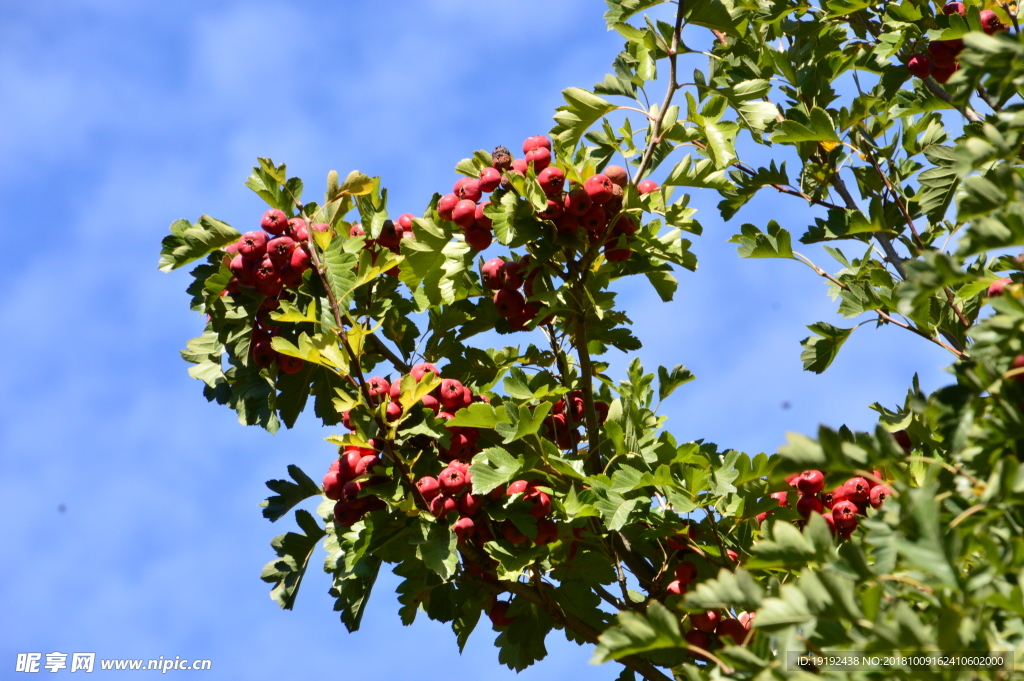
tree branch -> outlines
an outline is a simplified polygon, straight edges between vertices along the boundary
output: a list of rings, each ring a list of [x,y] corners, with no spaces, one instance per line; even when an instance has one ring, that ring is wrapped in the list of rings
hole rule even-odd
[[[670,71],[668,79],[669,83],[664,100],[657,117],[651,125],[651,134],[650,139],[633,178],[637,181],[642,179],[653,156],[654,150],[660,142],[661,128],[668,109],[671,105],[674,94],[678,88],[677,81],[677,54],[684,11],[684,4],[681,0],[678,4],[671,46],[668,52]]]

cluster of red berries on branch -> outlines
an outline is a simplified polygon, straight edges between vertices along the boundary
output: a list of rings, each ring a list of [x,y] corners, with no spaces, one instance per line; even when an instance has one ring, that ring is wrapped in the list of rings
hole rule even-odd
[[[261,229],[245,233],[237,241],[226,246],[225,264],[233,275],[221,295],[228,296],[239,293],[243,287],[251,288],[265,297],[255,323],[249,353],[258,367],[269,367],[275,360],[283,373],[297,373],[305,364],[301,359],[277,353],[271,346],[271,339],[279,330],[269,322],[266,311],[279,307],[279,299],[290,297],[290,292],[302,283],[303,275],[310,267],[311,258],[308,248],[309,227],[303,218],[289,218],[282,210],[270,209],[261,218]],[[314,228],[323,228],[327,225],[314,225]]]
[[[554,404],[551,411],[544,421],[547,436],[552,440],[563,450],[569,450],[576,446],[580,440],[579,427],[585,424],[585,406],[581,392],[577,390],[572,390]],[[604,423],[608,416],[610,405],[603,401],[595,400],[594,405],[600,425]]]
[[[963,39],[933,40],[928,43],[927,52],[914,54],[907,62],[907,68],[913,76],[924,79],[930,76],[940,83],[946,83],[959,68],[958,56],[964,47]],[[991,35],[1008,29],[993,10],[982,10],[979,17],[985,34]],[[964,2],[949,2],[943,8],[943,13],[947,15],[958,14],[963,17],[968,13]]]
[[[372,476],[373,470],[382,464],[377,449],[348,445],[343,447],[340,457],[333,462],[328,472],[323,479],[324,496],[337,502],[334,509],[334,518],[337,525],[350,527],[361,519],[363,515],[371,511],[384,508],[384,502],[377,497],[360,495],[366,487],[383,481],[383,476]]]
[[[826,521],[833,535],[842,540],[848,539],[857,528],[859,516],[865,516],[868,506],[879,510],[893,491],[883,481],[882,472],[875,470],[870,478],[857,476],[829,491],[824,491],[825,475],[822,471],[811,469],[787,477],[786,481],[798,492],[795,508],[805,522],[814,513],[819,513]],[[779,491],[770,495],[778,501],[778,507],[789,507],[789,492]],[[760,525],[768,517],[770,511],[757,516]]]
[[[690,628],[684,636],[685,641],[690,645],[709,651],[717,650],[727,643],[726,639],[730,639],[732,645],[743,645],[747,644],[756,612],[741,612],[734,617],[716,610],[708,610],[704,612],[694,613],[689,615]]]
[[[403,239],[414,238],[413,225],[414,215],[407,213],[400,215],[397,221],[385,220],[379,234],[376,239],[366,238],[364,244],[364,249],[372,254],[371,262],[375,264],[381,249],[386,249],[396,254],[400,254],[400,244]],[[365,231],[361,223],[357,222],[352,224],[349,231],[349,238],[366,237]],[[396,266],[385,271],[385,274],[391,277],[398,277],[400,268]]]

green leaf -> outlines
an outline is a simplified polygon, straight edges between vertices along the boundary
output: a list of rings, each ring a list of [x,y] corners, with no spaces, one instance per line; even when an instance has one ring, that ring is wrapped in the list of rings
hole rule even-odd
[[[336,598],[334,610],[341,613],[340,618],[347,630],[351,633],[359,629],[363,615],[369,602],[371,592],[377,578],[382,563],[381,559],[373,556],[369,556],[358,560],[350,572],[337,574],[330,593]]]
[[[443,522],[434,522],[420,521],[421,537],[416,543],[416,555],[424,564],[428,568],[438,575],[441,579],[446,581],[454,575],[458,560],[458,552],[456,548],[456,537],[449,525]]]
[[[482,403],[474,403],[457,411],[453,419],[448,421],[446,425],[453,426],[461,426],[493,429],[502,417],[499,413],[491,404],[480,402]]]
[[[659,387],[658,391],[659,401],[662,401],[672,394],[678,387],[695,379],[695,377],[689,369],[682,365],[677,365],[670,371],[660,365],[658,371]]]
[[[741,233],[731,237],[728,242],[739,244],[737,250],[740,257],[747,258],[782,258],[795,259],[791,247],[791,237],[788,231],[780,227],[776,221],[772,220],[768,223],[768,234],[763,233],[755,226],[749,223],[741,225]]]
[[[696,585],[694,590],[686,595],[685,604],[687,608],[704,610],[726,608],[753,611],[759,607],[765,596],[764,590],[753,578],[747,570],[740,568],[734,573],[722,568],[716,578],[702,581]]]
[[[778,521],[772,527],[773,538],[761,540],[752,546],[751,551],[753,556],[746,564],[747,569],[758,569],[770,567],[797,567],[805,565],[809,561],[819,559],[819,553],[815,546],[794,526],[784,521]]]
[[[833,326],[824,322],[820,322],[807,327],[816,335],[805,339],[800,343],[804,349],[801,355],[805,370],[820,374],[825,371],[834,360],[840,348],[850,335],[854,329],[845,329]]]
[[[205,256],[213,251],[236,241],[241,237],[240,233],[225,223],[207,215],[202,215],[196,224],[192,225],[186,220],[178,220],[170,225],[171,234],[163,238],[159,266],[160,271],[169,272]]]
[[[809,126],[792,120],[786,120],[778,123],[771,137],[772,142],[791,144],[802,142],[830,142],[839,143],[840,140],[835,130],[835,125],[828,113],[821,108],[815,107],[811,110]]]
[[[306,534],[301,534],[290,532],[274,538],[271,543],[278,556],[264,567],[261,576],[264,581],[276,584],[269,595],[284,609],[292,609],[302,580],[307,568],[311,554],[317,542],[327,534],[308,511],[298,510],[295,514],[296,521]]]
[[[829,10],[827,17],[829,19],[848,15],[874,5],[873,0],[829,0],[826,4]]]
[[[490,447],[474,456],[470,470],[473,477],[472,482],[474,494],[486,494],[498,487],[511,481],[522,468],[523,459],[514,457],[501,447]]]
[[[673,169],[665,180],[663,184],[667,186],[683,186],[718,189],[727,189],[732,187],[725,170],[716,169],[715,163],[709,159],[701,159],[694,164],[691,154],[687,154]]]
[[[336,238],[330,244],[323,254],[322,263],[325,269],[328,283],[341,309],[347,309],[350,298],[357,285],[359,279],[355,270],[358,257],[356,253],[345,251],[346,239]]]
[[[264,508],[263,516],[273,522],[279,519],[297,504],[306,499],[321,493],[321,488],[296,465],[288,465],[287,470],[294,483],[287,480],[271,480],[266,482],[266,486],[278,495],[270,497],[259,505]]]
[[[676,616],[658,601],[650,601],[646,615],[627,610],[619,613],[617,626],[609,628],[599,638],[591,663],[599,664],[629,656],[667,648],[673,648],[685,646]]]
[[[369,194],[373,189],[374,179],[369,177],[358,171],[352,170],[338,188],[339,193],[356,196]]]
[[[674,294],[678,287],[678,280],[668,271],[656,271],[654,272],[646,272],[645,275],[648,279],[663,302],[669,302],[673,300]]]
[[[574,149],[587,129],[605,115],[617,108],[617,107],[596,95],[581,88],[571,87],[561,93],[568,104],[558,108],[554,116],[557,124],[551,131],[551,135],[564,148],[570,150]]]
[[[730,6],[721,0],[698,0],[685,3],[685,17],[686,23],[699,25],[714,30],[721,31],[738,38],[742,37],[745,32],[744,26],[735,19],[730,11]]]

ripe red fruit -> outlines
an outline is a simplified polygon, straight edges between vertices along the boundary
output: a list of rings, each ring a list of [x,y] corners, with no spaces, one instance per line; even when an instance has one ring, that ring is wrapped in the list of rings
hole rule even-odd
[[[466,476],[464,471],[459,468],[448,467],[441,472],[438,479],[442,493],[455,497],[464,491],[466,484]]]
[[[434,376],[440,377],[440,372],[435,365],[428,363],[421,363],[412,367],[410,373],[417,382],[419,382],[427,372],[432,373],[436,375]]]
[[[351,225],[349,232],[349,237],[361,237],[365,236],[365,231],[360,223],[355,223]]]
[[[438,399],[431,395],[427,395],[421,398],[421,403],[424,408],[432,411],[436,414],[440,412],[441,407]]]
[[[506,520],[502,523],[501,530],[502,537],[513,544],[519,544],[527,541],[528,537],[517,528],[511,520]]]
[[[609,242],[605,244],[603,252],[606,260],[613,263],[622,262],[631,258],[632,254],[632,250],[628,248],[616,248],[614,242]]]
[[[585,215],[590,209],[593,204],[593,202],[586,190],[581,187],[577,187],[569,192],[563,201],[563,204],[565,213],[579,217]]]
[[[294,374],[300,371],[304,366],[304,360],[299,358],[278,353],[277,360],[279,370],[286,374]]]
[[[494,294],[493,302],[499,314],[506,318],[515,317],[521,313],[525,305],[525,300],[520,292],[516,290],[503,288]]]
[[[252,231],[243,234],[239,241],[238,252],[243,258],[250,261],[263,259],[266,252],[267,234],[261,231]]]
[[[576,234],[579,228],[579,218],[573,215],[564,213],[555,220],[556,229],[559,235],[566,238],[571,238]]]
[[[605,203],[612,198],[613,192],[613,183],[605,174],[595,174],[586,180],[584,184],[584,189],[588,194],[593,202],[600,205]]]
[[[551,141],[547,136],[541,135],[527,137],[523,144],[523,150],[524,154],[533,149],[540,148],[551,149]]]
[[[907,454],[911,453],[912,447],[912,442],[906,430],[902,430],[891,433],[896,441]]]
[[[832,517],[835,524],[838,528],[843,528],[856,526],[858,509],[855,503],[848,500],[844,500],[836,503],[832,508]]]
[[[876,509],[880,509],[884,502],[892,494],[890,489],[887,485],[881,484],[873,487],[870,492],[869,499],[871,506]]]
[[[738,619],[730,618],[726,618],[721,621],[716,629],[716,633],[721,639],[730,638],[735,645],[742,645],[746,638],[748,630]]]
[[[483,506],[484,502],[484,497],[480,495],[475,495],[467,492],[458,499],[458,509],[461,515],[468,517],[475,516]]]
[[[837,530],[833,516],[831,511],[827,511],[829,512],[821,513],[822,517],[826,522],[832,535],[835,536]]]
[[[324,495],[329,499],[336,501],[340,500],[342,491],[345,481],[338,470],[334,470],[328,472],[324,477],[322,482],[324,490]]]
[[[687,584],[678,579],[677,579],[670,582],[666,587],[666,592],[671,595],[675,595],[680,596],[685,594],[688,590]]]
[[[359,462],[364,455],[362,448],[354,448],[352,449],[346,449],[339,460],[339,466],[338,470],[341,477],[346,481],[358,476],[355,472]]]
[[[443,519],[450,513],[456,512],[457,508],[457,503],[455,499],[449,496],[441,494],[435,497],[429,502],[429,509],[432,515],[439,519]]]
[[[1024,368],[1024,354],[1016,355],[1011,364],[1010,370],[1014,370]],[[1024,382],[1024,372],[1020,372],[1012,376],[1013,379],[1019,382]]]
[[[470,406],[473,402],[473,395],[472,390],[465,385],[462,390],[461,399],[456,405],[456,409]],[[478,433],[477,429],[470,429],[468,432]]]
[[[252,267],[253,263],[245,259],[241,254],[236,254],[229,263],[229,269],[241,285],[252,285],[254,282]]]
[[[684,638],[689,645],[709,651],[712,646],[712,639],[709,633],[694,629],[689,631],[685,634]]]
[[[532,489],[533,485],[531,485],[529,481],[523,480],[516,480],[509,484],[504,493],[508,496],[512,496],[516,494],[524,493]]]
[[[955,53],[945,41],[931,41],[928,46],[928,53],[934,65],[940,69],[953,68],[956,62],[955,57]]]
[[[659,185],[652,180],[644,180],[638,184],[637,188],[640,194],[646,194],[654,192],[659,189]]]
[[[452,379],[444,379],[441,383],[438,399],[442,405],[448,408],[453,408],[457,406],[461,406],[463,386],[458,380]]]
[[[273,349],[269,340],[254,343],[252,347],[252,353],[253,359],[257,366],[264,368],[270,367],[277,357],[277,353]]]
[[[616,185],[620,187],[625,187],[629,180],[628,174],[623,167],[616,165],[607,165],[602,173],[611,180]]]
[[[356,481],[352,480],[345,483],[342,489],[341,500],[346,502],[348,506],[354,509],[360,508],[366,504],[368,499],[359,497],[360,492],[365,488],[365,483],[361,481]]]
[[[355,468],[355,472],[357,476],[361,476],[371,471],[375,467],[381,464],[381,459],[375,455],[369,454],[361,457]]]
[[[453,210],[459,202],[460,200],[458,196],[454,194],[448,194],[440,198],[437,208],[440,219],[448,221],[452,221],[452,216]]]
[[[1004,287],[1012,282],[1012,279],[1008,278],[1001,278],[992,283],[989,287],[987,294],[989,298],[998,297],[1002,296]]]
[[[711,633],[715,632],[721,618],[718,612],[713,610],[709,610],[702,613],[694,613],[690,615],[691,624],[695,630]]]
[[[304,219],[295,219],[289,221],[287,235],[297,242],[304,242],[308,240],[309,236],[309,227]],[[322,223],[319,225],[314,225],[314,228],[318,228],[317,231],[325,231],[329,230],[330,226]]]
[[[534,541],[537,545],[546,545],[558,539],[558,526],[552,519],[542,519],[537,521],[537,534]]]
[[[801,493],[806,495],[815,494],[821,490],[824,485],[824,475],[819,470],[807,470],[802,472],[796,483],[797,488]]]
[[[824,492],[820,495],[823,501],[823,505],[827,508],[832,509],[837,502],[846,500],[845,488],[842,484],[830,492]]]
[[[964,3],[960,2],[947,2],[943,8],[943,13],[946,15],[951,15],[955,13],[961,16],[966,16],[966,7]]]
[[[548,166],[538,173],[537,179],[546,195],[551,196],[560,194],[564,186],[565,176],[563,171],[557,167],[553,166]]]
[[[589,232],[596,234],[602,232],[607,225],[608,219],[605,211],[603,207],[595,204],[589,209],[585,215],[580,218],[580,224]]]
[[[490,247],[493,242],[493,233],[488,229],[476,224],[465,229],[465,241],[474,251],[483,251]]]
[[[550,150],[542,147],[537,147],[525,153],[525,161],[529,164],[533,164],[535,172],[539,172],[548,167],[551,162],[552,158]]]
[[[474,224],[477,205],[473,200],[460,200],[453,209],[451,215],[451,220],[464,229]]]
[[[608,403],[601,401],[595,401],[595,411],[597,412],[598,418],[599,423],[603,423],[607,420],[610,407]]]
[[[958,69],[959,71],[959,63],[955,63],[951,68],[940,68],[936,65],[932,71],[932,76],[938,83],[945,84]]]
[[[547,208],[537,214],[543,219],[555,220],[561,216],[563,210],[560,196],[557,201],[551,198],[547,199]]]
[[[738,555],[735,551],[731,549],[727,549],[726,552],[727,558],[732,562],[737,563],[739,559]]]
[[[402,407],[396,402],[390,402],[387,406],[385,415],[388,422],[394,421],[400,418],[402,414]]]
[[[492,167],[490,168],[485,168],[481,170],[478,182],[478,186],[481,191],[487,193],[494,191],[500,185],[501,177],[501,173],[496,169]]]
[[[453,528],[457,541],[461,543],[466,541],[473,536],[475,528],[475,524],[472,518],[468,517],[461,517],[454,523]]]
[[[524,159],[517,159],[512,162],[511,166],[512,172],[525,176],[528,166],[528,162]]]
[[[315,231],[325,233],[329,232],[331,228],[329,224],[325,223],[315,223],[310,227]]]
[[[685,584],[689,584],[696,580],[698,573],[697,567],[694,563],[687,561],[683,561],[677,565],[674,571],[675,578]]]
[[[813,511],[820,514],[824,509],[822,501],[816,496],[808,494],[800,496],[797,502],[796,508],[799,514],[804,518],[809,518]]]
[[[492,290],[496,290],[502,287],[501,269],[506,262],[500,258],[494,258],[484,263],[481,269],[481,278],[484,286]]]
[[[510,603],[503,601],[495,601],[488,613],[489,618],[495,627],[503,627],[511,625],[515,619],[514,617],[508,617],[507,613],[509,609]]]
[[[744,611],[744,612],[739,613],[737,620],[743,625],[745,629],[749,631],[755,618],[756,614],[755,612],[750,612]]]
[[[334,520],[336,525],[346,527],[350,527],[360,520],[362,516],[358,509],[351,508],[345,501],[339,500],[334,508]]]
[[[847,500],[858,502],[868,501],[870,490],[870,486],[867,480],[862,477],[855,477],[846,481],[844,485],[844,492]]]
[[[387,380],[379,376],[375,376],[368,379],[366,383],[367,387],[367,392],[372,403],[377,404],[384,396],[389,395],[391,387]]]
[[[475,211],[474,216],[476,225],[486,230],[490,230],[493,228],[492,219],[484,213],[485,208],[491,204],[490,200],[477,205]]]
[[[771,493],[770,497],[777,500],[779,507],[789,507],[788,496],[788,492],[783,491]]]
[[[437,479],[429,476],[425,476],[418,479],[415,484],[419,492],[423,498],[428,503],[440,494],[440,485]]]
[[[309,268],[311,258],[309,252],[304,248],[300,247],[292,250],[288,265],[291,268],[301,273],[302,272]]]
[[[462,200],[469,200],[475,203],[482,197],[482,192],[479,185],[479,180],[472,178],[466,177],[457,181],[452,192]]]
[[[269,233],[276,235],[284,233],[288,226],[288,219],[286,214],[282,211],[278,209],[270,209],[263,214],[261,221],[261,225],[262,229]]]
[[[398,217],[397,222],[403,229],[403,237],[405,231],[411,230],[413,226],[414,215],[409,213],[404,213]]]
[[[502,264],[499,272],[502,288],[515,290],[523,286],[523,281],[522,270],[524,266],[524,262],[511,261],[507,261]]]
[[[402,237],[402,230],[401,226],[397,225],[391,220],[385,220],[380,233],[377,239],[377,243],[381,246],[390,250],[396,251],[399,247]]]
[[[986,34],[990,35],[1007,30],[1007,26],[1003,24],[996,13],[991,10],[981,10],[979,18],[983,29]]]
[[[536,492],[526,496],[533,499],[533,504],[529,512],[531,515],[539,520],[549,514],[551,510],[551,504],[550,497],[546,494],[542,492]]]

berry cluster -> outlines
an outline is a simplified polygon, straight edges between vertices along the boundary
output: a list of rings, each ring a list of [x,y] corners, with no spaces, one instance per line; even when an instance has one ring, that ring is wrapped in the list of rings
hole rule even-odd
[[[532,296],[536,270],[530,275],[525,276],[529,263],[529,255],[518,261],[496,258],[486,261],[481,268],[481,278],[485,287],[495,292],[493,296],[493,302],[498,313],[507,319],[511,328],[515,331],[526,330],[526,325],[535,319],[540,309],[536,303],[527,301],[528,297]],[[549,323],[550,316],[541,323]]]
[[[383,478],[370,475],[382,463],[377,449],[366,448],[348,445],[343,448],[340,458],[336,459],[323,479],[324,495],[329,499],[337,501],[334,510],[334,520],[340,526],[350,527],[361,519],[364,514],[373,510],[384,508],[384,501],[372,496],[361,496],[362,491],[368,486],[380,482]]]
[[[546,417],[544,422],[547,436],[557,444],[561,449],[566,450],[573,448],[580,440],[578,429],[585,421],[585,409],[581,391],[573,390],[554,404],[550,414]],[[610,406],[605,402],[596,400],[594,406],[597,413],[599,423],[603,424],[607,418]]]
[[[271,338],[278,333],[278,329],[270,323],[265,311],[277,308],[281,298],[289,295],[289,289],[297,288],[302,282],[303,274],[310,266],[310,254],[308,249],[309,227],[303,218],[288,219],[283,211],[271,208],[261,218],[261,229],[245,233],[235,242],[225,247],[225,263],[233,277],[221,295],[239,294],[241,287],[250,287],[266,297],[261,306],[261,313],[257,316],[250,345],[250,354],[257,366],[268,367],[276,360],[281,371],[285,373],[297,373],[305,365],[302,359],[276,353],[271,346]],[[313,225],[314,230],[323,228],[327,225]]]
[[[795,508],[804,520],[809,519],[812,513],[819,513],[826,520],[833,535],[843,540],[848,539],[858,525],[858,516],[865,515],[868,505],[878,510],[892,493],[887,484],[875,481],[883,479],[880,471],[872,471],[874,480],[859,476],[848,479],[845,483],[829,491],[824,491],[825,474],[818,470],[806,470],[786,478],[787,482],[798,491],[798,497]],[[770,494],[778,503],[778,507],[789,507],[788,492],[781,491]],[[770,511],[758,515],[758,523],[763,523]]]
[[[907,61],[907,67],[911,74],[922,79],[932,76],[937,82],[945,84],[959,68],[957,57],[964,47],[963,39],[929,41],[926,53],[916,53]],[[1009,29],[1001,21],[996,13],[990,10],[981,10],[980,15],[981,25],[986,34],[991,35]],[[949,2],[943,8],[943,13],[947,15],[958,14],[966,17],[967,11],[965,4],[961,2]]]
[[[689,615],[690,628],[684,636],[687,643],[705,650],[711,651],[720,647],[725,643],[725,639],[731,639],[734,645],[743,645],[747,642],[755,615],[753,612],[740,612],[736,617],[726,616],[716,610],[710,610]]]
[[[366,238],[364,244],[364,249],[372,254],[371,262],[375,264],[381,249],[386,249],[396,254],[400,253],[400,244],[403,239],[414,238],[413,225],[414,216],[408,212],[399,216],[397,222],[390,220],[385,220],[380,233],[376,239]],[[365,230],[359,222],[351,224],[349,238],[365,237]],[[396,266],[387,270],[385,274],[392,277],[398,277],[400,268]]]

